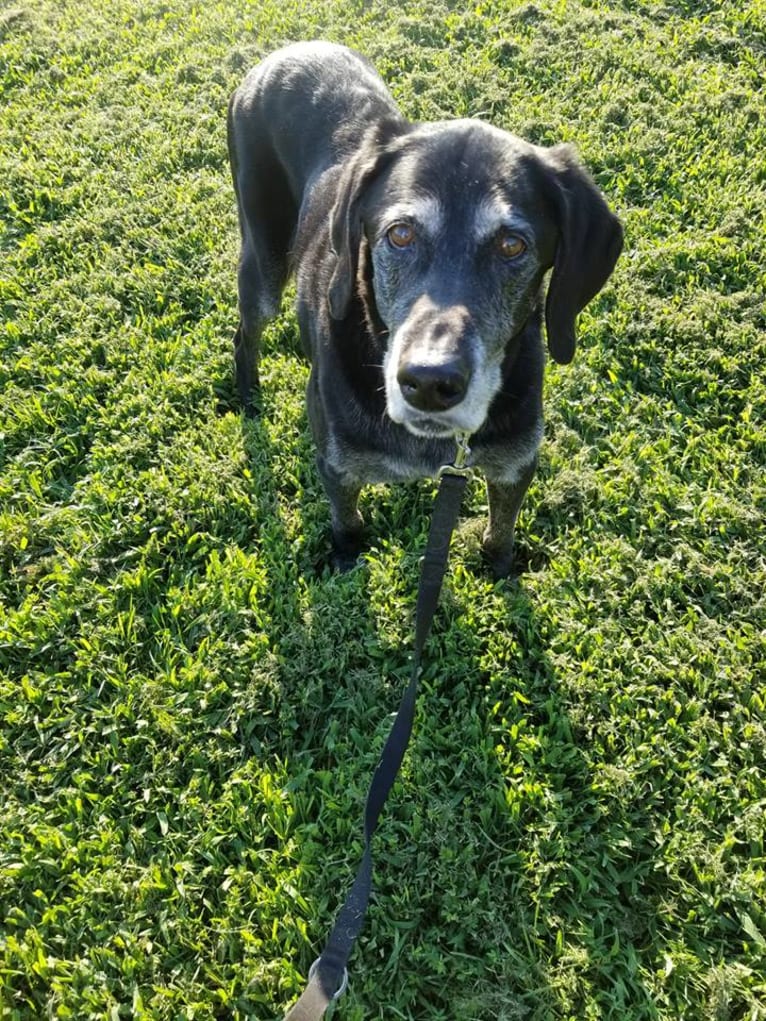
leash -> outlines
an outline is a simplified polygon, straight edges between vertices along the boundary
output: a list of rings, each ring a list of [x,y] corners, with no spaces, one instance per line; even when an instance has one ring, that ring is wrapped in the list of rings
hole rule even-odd
[[[307,987],[285,1017],[283,1021],[320,1021],[328,1007],[339,999],[348,986],[348,961],[362,927],[372,888],[372,840],[383,806],[398,773],[412,732],[422,652],[430,631],[445,573],[451,539],[467,482],[470,477],[468,435],[460,434],[456,437],[457,453],[454,463],[443,466],[438,473],[440,484],[434,507],[426,550],[422,561],[416,609],[414,649],[410,681],[402,696],[399,708],[368,791],[364,816],[364,852],[354,881],[320,956],[311,966]]]

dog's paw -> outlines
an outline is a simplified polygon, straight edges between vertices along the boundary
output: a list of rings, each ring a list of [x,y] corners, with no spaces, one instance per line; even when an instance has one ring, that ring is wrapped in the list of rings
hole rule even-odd
[[[350,552],[342,552],[338,550],[333,550],[330,559],[330,564],[333,570],[340,574],[345,574],[350,572],[361,563],[359,551],[354,553]]]
[[[334,528],[332,532],[332,549],[330,559],[332,569],[340,573],[347,573],[357,565],[364,546],[364,524],[361,516],[357,511],[348,527],[341,529]]]
[[[337,574],[348,574],[362,563],[361,556],[361,550],[339,549],[333,546],[328,551],[316,560],[314,566],[316,574],[321,576],[328,573]]]
[[[509,558],[505,557],[501,558],[486,558],[489,571],[493,580],[498,581],[511,577],[518,573],[513,556]]]
[[[518,573],[518,565],[517,565],[514,545],[501,547],[491,545],[486,543],[482,547],[483,558],[493,579],[497,581],[507,578]]]
[[[245,419],[251,421],[257,420],[261,414],[261,410],[256,396],[252,395],[242,406],[242,409]]]

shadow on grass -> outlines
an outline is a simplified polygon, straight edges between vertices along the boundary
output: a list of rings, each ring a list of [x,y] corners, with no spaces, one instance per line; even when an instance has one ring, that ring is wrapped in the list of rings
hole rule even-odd
[[[492,842],[508,856],[508,869],[497,868],[493,897],[500,902],[495,916],[503,924],[490,930],[484,953],[490,958],[500,938],[506,951],[493,988],[481,985],[481,995],[468,1001],[461,1015],[478,1019],[565,1016],[584,1017],[594,1002],[600,1003],[604,1015],[648,1019],[658,1016],[641,977],[641,956],[652,947],[653,911],[642,891],[642,879],[653,872],[654,862],[645,856],[648,820],[630,818],[631,805],[605,804],[596,793],[599,784],[571,707],[570,692],[557,676],[534,606],[519,578],[503,586],[501,598],[513,636],[508,666],[489,670],[481,703],[493,741],[484,745],[485,771],[496,768],[506,801],[495,804]],[[461,642],[473,664],[480,664],[492,646],[460,623]]]
[[[582,736],[570,711],[572,678],[563,688],[547,651],[548,642],[521,577],[482,593],[491,606],[491,621],[479,620],[476,607],[448,581],[426,657],[414,739],[376,836],[375,895],[353,964],[352,987],[346,999],[350,1017],[395,1016],[432,1019],[460,1016],[464,1021],[582,1015],[595,1002],[609,1015],[649,1020],[658,1016],[642,979],[643,969],[657,967],[651,953],[656,921],[646,882],[656,871],[649,817],[636,806],[603,797]],[[276,952],[296,960],[295,982],[282,998],[292,999],[330,928],[361,857],[361,817],[366,791],[407,677],[411,637],[381,618],[376,594],[384,586],[389,604],[413,615],[418,549],[403,553],[393,577],[373,550],[365,565],[343,577],[314,569],[327,533],[327,509],[313,467],[302,467],[305,476],[289,508],[298,515],[305,544],[296,548],[280,513],[266,523],[260,549],[269,577],[272,628],[268,642],[279,658],[280,722],[267,751],[287,763],[291,821],[285,832],[297,869],[295,911],[281,920]],[[243,420],[242,434],[260,501],[276,510],[285,497],[285,480],[274,466],[281,458],[262,419]],[[540,543],[520,540],[521,568],[545,566]],[[412,516],[427,515],[429,501],[421,486],[403,499]],[[386,507],[372,512],[379,542],[386,546]],[[262,935],[266,943],[274,922],[264,917]],[[241,720],[241,732],[260,724]]]
[[[508,635],[494,641],[470,607],[447,592],[425,670],[419,720],[405,783],[416,806],[400,826],[398,806],[380,869],[381,905],[374,917],[381,929],[369,938],[382,957],[396,959],[396,968],[386,968],[377,988],[370,982],[370,1002],[378,1004],[386,993],[409,1006],[407,1017],[457,1017],[474,1020],[584,1016],[595,1000],[607,1016],[651,1019],[658,1016],[641,977],[642,958],[651,951],[655,918],[642,884],[656,864],[646,852],[648,820],[630,818],[635,806],[603,805],[594,793],[598,785],[546,648],[532,603],[519,580],[505,584],[494,598],[507,613]],[[416,921],[403,949],[397,898]]]

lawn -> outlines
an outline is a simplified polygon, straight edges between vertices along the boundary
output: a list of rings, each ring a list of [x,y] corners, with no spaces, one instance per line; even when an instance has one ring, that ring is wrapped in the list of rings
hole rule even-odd
[[[539,144],[573,142],[626,227],[626,250],[609,285],[581,317],[581,346],[573,365],[546,369],[547,425],[541,467],[519,518],[520,576],[493,584],[478,549],[487,503],[478,479],[469,491],[425,665],[415,736],[376,838],[376,891],[338,1018],[425,1021],[761,1021],[766,1018],[766,272],[763,261],[766,208],[765,0],[478,0],[473,6],[440,0],[209,0],[18,0],[0,10],[0,1014],[2,1019],[278,1019],[298,994],[358,863],[363,797],[407,675],[416,585],[435,484],[371,488],[362,499],[371,542],[362,566],[342,577],[326,569],[329,515],[317,476],[302,397],[307,378],[290,297],[265,338],[261,418],[243,420],[232,383],[237,228],[224,139],[226,100],[249,66],[281,42],[319,36],[353,44],[374,59],[408,117],[482,116]]]

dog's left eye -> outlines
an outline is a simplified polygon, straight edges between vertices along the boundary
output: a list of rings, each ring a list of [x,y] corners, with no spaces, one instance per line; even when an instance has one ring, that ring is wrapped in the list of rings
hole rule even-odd
[[[386,235],[389,242],[392,246],[398,249],[405,249],[411,246],[415,241],[416,233],[412,225],[407,223],[397,223],[389,228]]]
[[[510,232],[503,231],[495,238],[495,248],[500,257],[506,260],[514,259],[521,255],[526,249],[526,244],[522,238]]]

